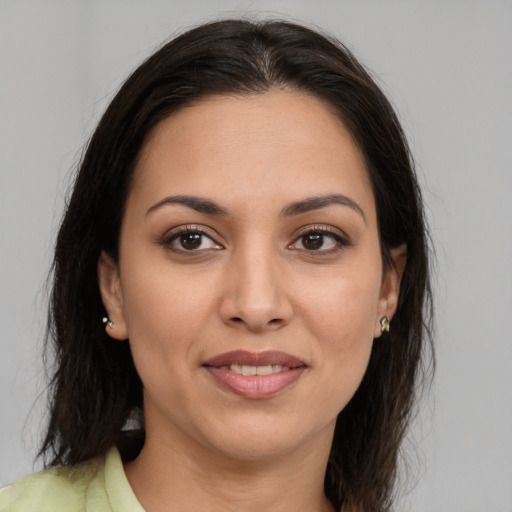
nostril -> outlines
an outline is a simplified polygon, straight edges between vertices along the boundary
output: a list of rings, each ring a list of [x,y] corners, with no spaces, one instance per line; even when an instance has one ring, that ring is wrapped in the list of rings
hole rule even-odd
[[[230,320],[232,323],[241,324],[247,323],[240,317],[232,317]],[[279,318],[275,318],[268,321],[267,325],[279,325],[282,321],[283,320]]]

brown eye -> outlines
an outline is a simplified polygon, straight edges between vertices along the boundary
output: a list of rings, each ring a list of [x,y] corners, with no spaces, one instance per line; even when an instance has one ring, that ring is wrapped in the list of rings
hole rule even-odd
[[[293,244],[288,248],[309,252],[327,253],[336,251],[350,245],[347,239],[337,234],[325,229],[312,229],[299,236]]]
[[[305,249],[310,250],[316,250],[321,249],[324,243],[324,235],[319,233],[310,233],[302,236],[302,244]]]
[[[198,233],[187,233],[180,235],[179,240],[180,244],[184,249],[188,250],[192,250],[197,249],[201,246],[202,240],[203,235]]]
[[[210,236],[200,229],[188,227],[185,227],[174,232],[164,237],[160,242],[161,245],[174,252],[186,252],[193,253],[207,250],[218,249],[222,249],[223,247],[215,242]]]

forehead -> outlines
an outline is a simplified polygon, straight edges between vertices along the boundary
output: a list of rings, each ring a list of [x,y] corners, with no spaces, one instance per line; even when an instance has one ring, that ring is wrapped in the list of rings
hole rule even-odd
[[[350,132],[343,123],[322,100],[300,92],[274,90],[266,93],[231,96],[222,95],[207,97],[174,113],[156,126],[143,146],[132,184],[130,195],[145,196],[149,202],[167,194],[223,195],[242,201],[272,201],[297,200],[304,196],[338,193],[355,195],[371,212],[374,208],[372,190],[361,153]]]

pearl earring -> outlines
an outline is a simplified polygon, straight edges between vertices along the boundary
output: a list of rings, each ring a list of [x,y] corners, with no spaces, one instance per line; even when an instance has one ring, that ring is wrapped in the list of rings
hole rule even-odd
[[[107,317],[103,317],[102,320],[103,324],[104,324],[110,328],[113,329],[115,324],[114,323],[114,322]]]

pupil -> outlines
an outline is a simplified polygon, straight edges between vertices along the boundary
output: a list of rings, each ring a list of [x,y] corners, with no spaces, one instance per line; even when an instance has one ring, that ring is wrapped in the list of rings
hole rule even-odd
[[[180,240],[180,241],[182,245],[185,249],[195,249],[199,247],[201,243],[201,234],[193,233],[189,233],[187,234],[181,235]]]
[[[308,234],[304,239],[303,244],[306,249],[315,250],[319,249],[322,247],[323,243],[323,235],[321,234]]]

